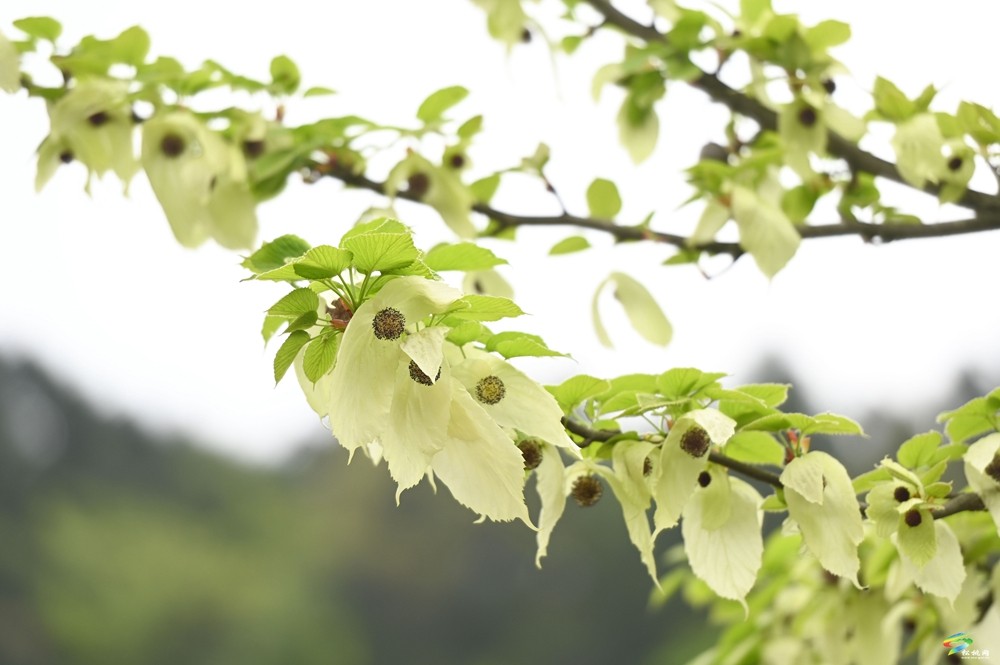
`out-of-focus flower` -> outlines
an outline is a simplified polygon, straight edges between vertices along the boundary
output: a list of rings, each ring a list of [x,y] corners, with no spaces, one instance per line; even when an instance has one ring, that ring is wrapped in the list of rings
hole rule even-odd
[[[101,176],[111,169],[126,186],[140,167],[134,153],[132,109],[127,97],[127,86],[124,82],[93,78],[81,80],[61,98],[48,104],[51,130],[39,148],[38,167],[36,178],[36,190],[42,189],[60,165],[77,159],[88,168],[87,188],[93,173]]]
[[[154,191],[166,215],[177,240],[186,247],[196,247],[211,237],[224,247],[232,249],[245,249],[254,246],[257,230],[255,203],[248,184],[245,160],[240,150],[229,144],[218,134],[212,131],[193,115],[183,110],[152,117],[143,127],[142,163]]]

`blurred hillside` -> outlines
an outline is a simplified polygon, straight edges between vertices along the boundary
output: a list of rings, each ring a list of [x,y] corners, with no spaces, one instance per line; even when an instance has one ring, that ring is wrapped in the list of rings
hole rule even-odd
[[[626,536],[617,503],[609,499],[586,511],[569,505],[541,572],[534,567],[534,536],[522,525],[473,524],[474,515],[455,503],[443,488],[437,497],[425,485],[406,493],[397,509],[389,474],[359,458],[349,468],[344,451],[322,441],[280,468],[251,468],[205,452],[190,442],[153,436],[129,422],[108,420],[30,365],[0,365],[0,665],[346,664],[472,665],[637,663],[682,662],[714,639],[702,616],[677,604],[655,611],[646,608],[651,585]]]

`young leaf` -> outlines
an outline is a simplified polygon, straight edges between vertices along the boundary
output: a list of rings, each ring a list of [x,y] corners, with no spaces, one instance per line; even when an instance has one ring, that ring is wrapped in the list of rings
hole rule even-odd
[[[930,465],[934,453],[942,441],[941,433],[933,431],[915,435],[900,445],[896,455],[899,463],[908,468],[913,469],[921,466]]]
[[[306,377],[314,383],[327,373],[334,364],[341,337],[339,333],[328,330],[315,339],[307,346],[303,360],[303,366]]]
[[[611,385],[609,381],[586,375],[577,375],[556,386],[546,386],[546,388],[556,399],[563,411],[568,413],[573,408],[585,400],[603,393],[610,389]]]
[[[470,92],[462,86],[452,86],[438,90],[430,95],[422,102],[417,111],[417,118],[427,125],[441,120],[443,114],[450,108],[465,99]]]
[[[559,255],[571,253],[584,250],[591,246],[588,240],[582,236],[570,236],[556,243],[549,251],[549,255]]]
[[[615,283],[614,295],[622,305],[634,329],[648,341],[654,344],[665,346],[669,343],[672,337],[672,326],[655,300],[649,292],[641,283],[629,276],[622,273],[614,272],[610,277]]]
[[[733,216],[739,226],[741,246],[752,255],[760,270],[770,279],[777,274],[787,263],[796,252],[801,240],[792,223],[781,209],[763,199],[754,191],[737,185],[732,196],[732,206]]]
[[[354,266],[361,272],[367,274],[377,271],[383,272],[408,266],[418,258],[419,254],[413,243],[412,237],[407,233],[364,233],[344,239],[341,243],[342,247],[352,253]]]
[[[244,260],[241,265],[257,274],[276,269],[282,267],[292,259],[302,256],[310,247],[309,243],[297,236],[289,234],[277,238],[270,242],[265,243],[256,251]]]
[[[279,316],[288,319],[296,319],[304,314],[311,312],[314,314],[319,304],[319,299],[315,292],[307,288],[298,288],[287,294],[283,297],[268,310],[268,314],[274,316]]]
[[[53,18],[47,17],[29,17],[13,21],[13,25],[29,36],[51,42],[55,42],[61,34],[62,30],[61,24]]]
[[[308,333],[303,330],[298,330],[289,334],[277,352],[273,364],[274,376],[276,385],[281,380],[288,369],[292,364],[302,347],[311,340]]]
[[[272,87],[276,92],[286,94],[294,93],[299,86],[301,81],[300,73],[296,64],[286,56],[282,55],[273,58],[270,64],[270,72],[272,79]]]
[[[455,302],[458,309],[448,312],[451,316],[461,319],[483,321],[495,321],[503,318],[520,316],[524,314],[523,310],[508,298],[482,295],[467,295]]]
[[[591,217],[607,220],[613,220],[621,210],[622,202],[617,187],[614,182],[601,178],[596,178],[587,189],[586,196],[589,210]]]
[[[504,259],[498,257],[490,250],[469,241],[455,244],[440,244],[431,249],[423,258],[424,263],[431,269],[435,271],[445,271],[449,270],[472,271],[483,270],[507,263]]]
[[[321,245],[308,250],[302,258],[293,264],[293,269],[297,276],[309,279],[324,279],[338,275],[351,265],[353,257],[350,251],[333,247],[328,245]]]

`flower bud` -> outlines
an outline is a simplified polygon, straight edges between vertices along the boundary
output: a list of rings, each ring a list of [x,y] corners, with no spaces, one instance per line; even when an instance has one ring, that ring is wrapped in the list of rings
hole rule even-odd
[[[430,184],[430,180],[428,175],[421,172],[411,174],[407,181],[407,191],[414,196],[419,198],[424,196],[428,191]]]
[[[992,460],[984,469],[984,473],[990,477],[996,482],[1000,483],[1000,450],[994,456]]]
[[[806,127],[810,127],[814,126],[818,118],[816,110],[810,106],[806,106],[799,111],[798,118],[801,124]]]
[[[922,522],[922,516],[919,510],[914,508],[907,511],[904,516],[905,523],[910,527],[918,527]]]
[[[908,488],[904,486],[897,486],[894,491],[893,495],[897,502],[902,503],[909,500],[912,497]]]
[[[710,473],[706,471],[702,471],[698,477],[698,484],[703,488],[707,488],[711,483],[712,479]]]

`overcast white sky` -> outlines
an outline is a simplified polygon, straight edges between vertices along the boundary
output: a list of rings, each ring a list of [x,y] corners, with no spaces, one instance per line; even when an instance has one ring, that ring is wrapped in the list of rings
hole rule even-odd
[[[518,245],[496,244],[527,316],[518,325],[578,359],[524,363],[542,381],[580,372],[603,375],[692,365],[746,379],[763,354],[782,353],[819,406],[857,416],[878,406],[913,413],[951,387],[956,368],[977,367],[990,383],[1000,384],[997,234],[869,247],[855,239],[807,241],[789,267],[769,283],[747,259],[709,282],[692,269],[660,267],[666,250],[648,245],[613,248],[605,238],[593,236],[594,251],[542,261],[549,246],[573,230],[523,231]],[[41,103],[0,95],[0,354],[39,360],[107,412],[139,417],[155,426],[189,433],[214,447],[253,460],[279,459],[294,443],[321,430],[291,379],[273,388],[270,349],[264,350],[258,332],[262,313],[282,292],[277,286],[243,283],[238,257],[211,245],[192,251],[177,246],[144,178],[137,178],[127,200],[113,180],[96,184],[88,198],[79,166],[63,169],[40,196],[33,193],[34,149],[48,130]],[[290,122],[353,112],[387,122],[408,123],[424,95],[445,85],[464,84],[473,94],[454,114],[460,120],[480,112],[486,116],[486,133],[472,154],[477,176],[516,163],[544,140],[554,149],[550,176],[572,210],[585,213],[583,191],[594,176],[615,179],[626,201],[621,221],[635,223],[656,208],[656,228],[685,230],[699,212],[696,206],[674,211],[689,193],[681,173],[708,138],[716,138],[727,114],[678,84],[660,107],[661,135],[657,156],[635,169],[617,144],[613,120],[619,99],[612,89],[598,106],[590,102],[590,76],[596,67],[621,57],[617,39],[602,37],[554,67],[539,41],[506,57],[502,47],[487,38],[484,15],[467,0],[327,2],[267,3],[156,2],[6,0],[0,12],[0,31],[12,35],[11,20],[26,15],[53,15],[63,21],[68,39],[90,34],[108,37],[137,22],[153,36],[153,53],[176,56],[191,67],[209,57],[247,75],[265,77],[270,57],[284,52],[300,64],[306,84],[334,87],[340,95],[289,103]],[[943,88],[939,108],[950,111],[962,97],[997,107],[994,36],[1000,10],[992,0],[964,0],[921,13],[902,0],[776,3],[781,11],[801,11],[808,23],[829,17],[851,22],[855,39],[837,52],[854,76],[838,80],[840,102],[859,109],[876,73],[886,75],[913,96],[929,81]],[[309,187],[294,182],[282,197],[259,207],[263,240],[294,231],[314,244],[332,243],[376,197],[325,183]],[[592,290],[613,269],[622,269],[647,282],[675,325],[674,343],[665,350],[648,346],[623,324],[609,323],[617,350],[599,348],[587,318]],[[402,219],[419,230],[418,243],[425,247],[449,236],[435,215],[417,206],[400,206]],[[496,202],[513,211],[554,213],[554,203],[539,193],[509,194]],[[931,218],[947,219],[953,212],[918,199]],[[869,148],[889,158],[886,144],[872,143]],[[621,3],[643,17],[642,2]],[[560,3],[543,0],[547,14]]]

